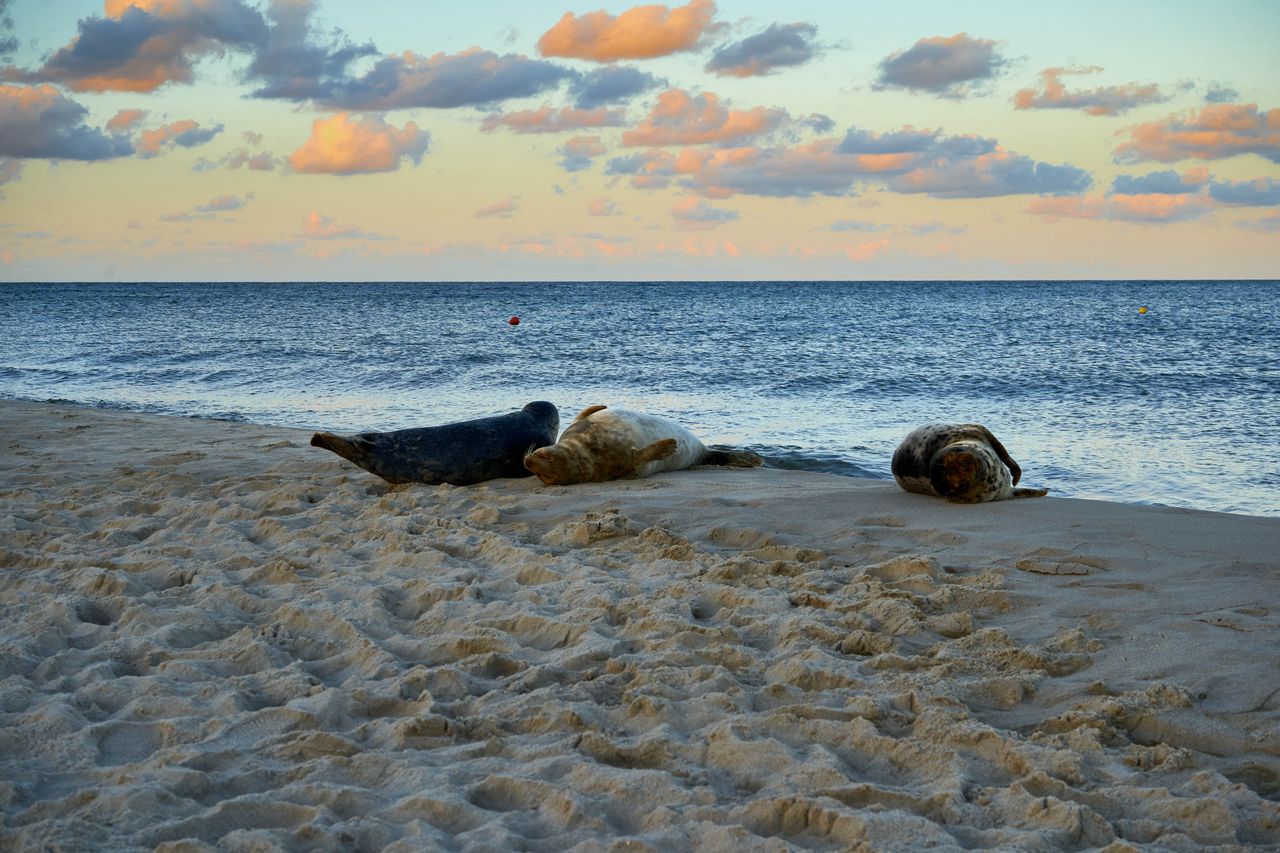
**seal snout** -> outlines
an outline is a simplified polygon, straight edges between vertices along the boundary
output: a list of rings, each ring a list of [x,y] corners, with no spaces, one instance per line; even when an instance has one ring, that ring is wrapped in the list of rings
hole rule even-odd
[[[539,448],[526,454],[523,458],[523,466],[535,475],[546,485],[559,485],[559,480],[553,454],[545,448]]]

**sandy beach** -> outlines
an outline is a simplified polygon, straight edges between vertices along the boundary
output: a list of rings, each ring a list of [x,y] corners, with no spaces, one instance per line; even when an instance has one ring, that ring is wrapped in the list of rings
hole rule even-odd
[[[635,481],[547,489],[531,477],[466,487],[392,486],[307,443],[308,431],[3,400],[0,418],[0,844],[5,850],[533,850],[1280,849],[1280,519],[1057,498],[963,506],[901,492],[893,483],[790,471],[702,468]]]

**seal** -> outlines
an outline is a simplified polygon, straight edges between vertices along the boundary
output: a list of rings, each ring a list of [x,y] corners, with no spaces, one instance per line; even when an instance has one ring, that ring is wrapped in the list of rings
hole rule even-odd
[[[1014,488],[1021,478],[1021,470],[998,439],[985,427],[979,424],[929,424],[913,430],[898,447],[892,458],[892,474],[905,491],[943,497],[953,502],[972,503],[1047,495],[1048,489]]]
[[[548,486],[645,477],[659,472],[680,470],[698,464],[728,465],[738,467],[759,467],[763,459],[750,451],[709,449],[685,427],[667,418],[623,409],[610,409],[602,404],[585,408],[554,444],[534,450],[525,456],[523,464]]]
[[[559,425],[559,411],[551,402],[537,401],[528,404],[517,412],[430,427],[383,432],[368,432],[346,437],[324,432],[315,433],[310,444],[333,452],[393,484],[411,483],[468,485],[496,478],[530,476],[521,461],[532,450],[554,443]]]

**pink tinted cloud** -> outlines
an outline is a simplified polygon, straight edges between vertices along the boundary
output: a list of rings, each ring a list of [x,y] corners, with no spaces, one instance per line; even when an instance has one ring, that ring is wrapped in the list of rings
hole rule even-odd
[[[143,158],[150,158],[156,156],[165,148],[175,145],[188,148],[196,147],[213,139],[224,127],[220,124],[211,128],[201,127],[199,123],[190,119],[185,119],[141,133],[135,147],[136,153]]]
[[[560,148],[560,152],[568,156],[596,157],[605,153],[607,149],[603,144],[598,136],[588,135],[570,137]]]
[[[1047,222],[1055,222],[1065,218],[1140,222],[1156,224],[1184,221],[1200,218],[1211,210],[1211,205],[1203,195],[1189,193],[1183,194],[1147,193],[1143,194],[1117,194],[1104,197],[1098,196],[1045,197],[1033,200],[1025,210],[1029,213],[1039,216]]]
[[[740,141],[775,130],[785,122],[787,115],[784,109],[757,107],[745,111],[728,109],[712,92],[692,96],[682,89],[672,89],[660,94],[650,115],[636,127],[623,133],[622,144],[628,146],[686,145]]]
[[[146,110],[138,109],[121,109],[114,117],[107,122],[105,126],[106,130],[115,133],[127,132],[140,122],[146,114]]]
[[[289,164],[295,172],[304,173],[348,175],[393,171],[399,168],[403,159],[407,158],[415,164],[419,163],[430,145],[430,134],[421,130],[410,120],[400,130],[384,121],[380,116],[368,115],[357,121],[342,111],[329,118],[314,120],[310,138],[289,156]]]
[[[691,195],[678,200],[671,209],[671,215],[679,227],[686,230],[704,230],[716,227],[724,223],[737,220],[740,216],[737,212],[713,206],[700,198]]]
[[[1104,70],[1099,66],[1082,67],[1057,67],[1044,69],[1041,73],[1041,92],[1031,88],[1019,90],[1014,97],[1015,108],[1020,110],[1043,109],[1079,109],[1089,115],[1100,116],[1114,116],[1138,106],[1165,101],[1169,98],[1160,92],[1157,85],[1132,83],[1121,85],[1098,87],[1086,90],[1068,91],[1060,78],[1065,75],[1079,75],[1095,73]]]
[[[619,212],[616,203],[604,197],[592,200],[588,206],[588,211],[591,216],[598,217],[604,217],[618,215]]]
[[[331,240],[356,238],[364,236],[363,232],[357,226],[346,224],[339,224],[331,218],[313,210],[304,218],[302,235],[305,239],[326,241]]]
[[[483,120],[480,128],[487,133],[503,127],[517,133],[548,133],[569,131],[577,129],[616,126],[622,125],[626,119],[620,110],[600,108],[586,110],[567,107],[555,110],[545,105],[537,109],[490,115]]]
[[[517,200],[515,196],[510,196],[506,198],[492,203],[481,208],[474,213],[475,217],[480,218],[491,218],[495,217],[508,218],[513,215],[517,208]]]
[[[1115,150],[1115,161],[1127,163],[1147,161],[1170,162],[1185,159],[1217,159],[1254,152],[1274,163],[1280,163],[1280,107],[1266,112],[1259,111],[1256,104],[1211,104],[1198,110],[1172,114],[1161,120],[1144,123],[1128,128],[1129,139]]]
[[[567,13],[539,39],[537,47],[542,55],[612,62],[621,59],[651,58],[693,49],[703,34],[711,28],[716,6],[712,0],[693,0],[686,5],[674,8],[656,4],[636,6],[615,16],[603,10],[577,15]]]
[[[845,253],[850,260],[856,262],[864,262],[872,260],[884,252],[889,247],[889,241],[886,237],[877,240],[846,248]]]

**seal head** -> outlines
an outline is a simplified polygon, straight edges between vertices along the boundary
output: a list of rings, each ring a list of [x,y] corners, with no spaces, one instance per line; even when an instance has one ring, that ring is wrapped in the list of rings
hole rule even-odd
[[[893,475],[900,486],[910,492],[940,496],[954,502],[971,503],[1046,495],[1048,489],[1016,488],[1022,471],[997,438],[981,424],[930,424],[912,431],[895,451],[892,462]]]

